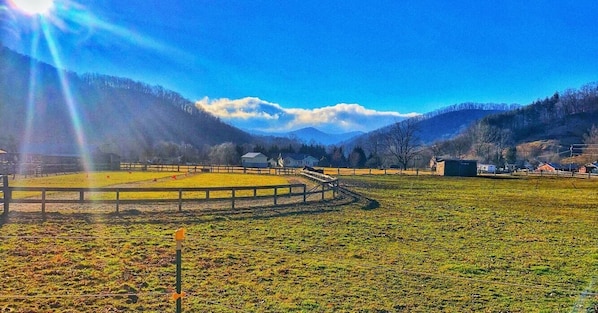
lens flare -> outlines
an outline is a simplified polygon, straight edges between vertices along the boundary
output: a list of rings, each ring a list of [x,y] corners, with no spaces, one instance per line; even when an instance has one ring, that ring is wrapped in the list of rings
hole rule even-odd
[[[54,5],[54,0],[9,0],[9,4],[10,4],[15,8],[19,10],[28,15],[45,15],[49,13],[53,9]]]
[[[72,94],[70,85],[65,72],[59,69],[58,74],[64,98],[66,102],[70,116],[73,130],[76,136],[76,143],[79,149],[79,153],[81,154],[83,167],[86,172],[90,171],[91,163],[90,153],[86,144],[87,144],[84,133],[78,108],[78,104],[76,103]],[[50,31],[49,25],[43,20],[42,21],[41,29],[47,43],[55,65],[59,68],[63,68],[62,61],[58,48]]]

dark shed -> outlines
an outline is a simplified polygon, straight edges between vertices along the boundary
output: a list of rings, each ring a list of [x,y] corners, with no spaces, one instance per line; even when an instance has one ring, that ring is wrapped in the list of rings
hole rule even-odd
[[[447,176],[455,176],[472,177],[477,176],[477,161],[475,160],[444,159],[438,161],[436,170],[438,175]]]

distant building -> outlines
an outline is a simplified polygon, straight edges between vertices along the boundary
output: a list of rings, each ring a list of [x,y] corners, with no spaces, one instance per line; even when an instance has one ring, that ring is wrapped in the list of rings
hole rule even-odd
[[[598,162],[593,162],[595,163],[590,163],[580,167],[579,169],[579,173],[594,173],[598,174]]]
[[[283,154],[279,155],[278,162],[278,167],[292,167],[297,168],[306,166],[311,167],[318,166],[319,160],[312,156],[306,154],[290,153],[287,154]]]
[[[249,152],[251,153],[247,153],[241,157],[242,165],[244,167],[263,168],[267,168],[269,165],[268,158],[264,154],[257,152]]]
[[[538,171],[545,172],[555,172],[559,170],[561,170],[562,166],[560,164],[556,163],[541,163],[537,168]]]
[[[97,150],[92,156],[93,170],[100,171],[117,171],[121,169],[120,164],[121,160],[119,155],[112,153],[104,153]]]
[[[447,176],[452,176],[473,177],[477,176],[477,161],[475,160],[444,159],[438,159],[436,166],[436,171],[438,175]]]
[[[478,164],[477,166],[478,172],[483,173],[495,173],[496,171],[496,166],[492,164]]]

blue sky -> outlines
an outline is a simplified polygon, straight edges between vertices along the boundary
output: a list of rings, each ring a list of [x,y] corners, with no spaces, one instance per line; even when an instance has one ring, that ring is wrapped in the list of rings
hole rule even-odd
[[[598,79],[597,1],[280,1],[126,0],[54,0],[55,7],[45,16],[60,55],[62,67],[78,72],[93,72],[128,77],[174,90],[233,124],[245,127],[278,130],[312,125],[298,122],[328,115],[335,123],[312,123],[329,131],[368,130],[415,113],[424,113],[453,104],[465,102],[528,103],[568,88],[575,88]],[[31,42],[36,26],[31,26],[32,17],[21,14],[4,0],[2,43],[20,52],[31,55]],[[56,63],[43,42],[35,56],[50,63]],[[281,118],[284,114],[294,116],[293,123]]]

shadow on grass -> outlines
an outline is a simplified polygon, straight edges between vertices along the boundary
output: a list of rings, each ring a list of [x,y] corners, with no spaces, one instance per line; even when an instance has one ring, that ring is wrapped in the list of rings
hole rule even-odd
[[[372,210],[376,209],[380,207],[380,203],[376,200],[362,195],[349,189],[345,187],[340,187],[340,192],[346,196],[352,199],[351,203],[362,203],[361,209],[364,210]]]
[[[101,207],[97,209],[93,207],[79,207],[63,208],[48,210],[44,213],[32,210],[11,210],[9,214],[0,215],[0,227],[6,224],[39,224],[47,222],[59,223],[64,222],[80,221],[90,224],[105,224],[109,225],[128,224],[202,223],[223,220],[265,219],[294,216],[335,212],[348,208],[358,208],[364,210],[373,210],[381,207],[379,202],[345,188],[340,188],[339,196],[335,199],[310,201],[306,203],[268,204],[251,203],[244,207],[237,207],[233,209],[229,206],[224,205],[213,207],[202,206],[190,207],[179,210],[175,206],[153,205],[123,205],[119,212],[114,212],[113,208]]]
[[[500,180],[509,179],[513,179],[517,180],[518,179],[522,179],[522,178],[518,176],[508,175],[493,175],[490,174],[486,175],[479,175],[475,177],[486,179],[496,179]]]
[[[190,208],[181,210],[175,209],[163,209],[154,210],[140,205],[136,208],[122,209],[118,212],[98,211],[79,209],[69,209],[49,211],[43,213],[38,211],[34,212],[28,212],[13,210],[7,215],[0,216],[0,227],[6,224],[40,224],[48,222],[54,223],[80,221],[90,224],[100,224],[113,225],[122,224],[126,225],[133,224],[203,223],[224,220],[264,219],[311,214],[318,214],[334,212],[350,206],[354,203],[353,199],[342,197],[340,199],[308,202],[304,204],[281,204],[277,205],[248,207],[231,209],[230,207],[212,208]]]

